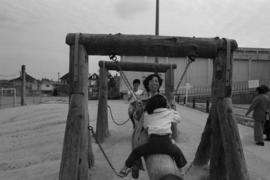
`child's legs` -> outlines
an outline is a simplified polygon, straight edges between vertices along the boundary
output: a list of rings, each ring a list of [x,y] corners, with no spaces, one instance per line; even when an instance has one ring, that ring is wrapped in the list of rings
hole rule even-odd
[[[145,156],[150,155],[155,148],[156,147],[154,147],[148,143],[144,144],[132,150],[131,154],[130,154],[125,163],[125,165],[129,168],[134,164],[136,160],[137,160],[143,156]]]
[[[169,155],[173,157],[175,161],[178,168],[181,168],[185,166],[187,162],[183,153],[178,146],[172,143],[171,143],[166,147],[168,147],[167,151]]]
[[[263,124],[260,122],[255,120],[254,125],[254,138],[256,143],[259,142],[264,142],[263,137]]]

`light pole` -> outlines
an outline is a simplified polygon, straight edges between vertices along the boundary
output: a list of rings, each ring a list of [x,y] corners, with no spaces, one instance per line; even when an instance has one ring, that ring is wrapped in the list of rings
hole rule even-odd
[[[155,35],[159,35],[159,0],[156,0],[156,18],[155,31]]]
[[[159,0],[156,0],[156,16],[155,31],[155,35],[158,36],[159,34]],[[155,63],[158,63],[158,57],[155,57]]]

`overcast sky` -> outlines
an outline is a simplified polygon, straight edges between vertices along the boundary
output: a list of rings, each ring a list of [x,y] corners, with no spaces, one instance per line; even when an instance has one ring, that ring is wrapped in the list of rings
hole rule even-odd
[[[26,71],[31,75],[39,79],[46,77],[52,79],[57,80],[57,73],[59,72],[61,76],[68,72],[68,63],[69,47],[65,43],[66,33],[76,33],[74,32],[107,34],[111,33],[138,34],[155,34],[155,0],[0,0],[0,79],[4,78],[8,79],[18,75],[22,64],[26,64]],[[270,48],[270,0],[160,0],[160,35],[196,37],[223,37],[235,39],[240,47],[255,47]],[[98,71],[97,63],[101,58],[106,61],[107,57],[95,57],[91,56],[89,59],[89,72],[93,73]]]

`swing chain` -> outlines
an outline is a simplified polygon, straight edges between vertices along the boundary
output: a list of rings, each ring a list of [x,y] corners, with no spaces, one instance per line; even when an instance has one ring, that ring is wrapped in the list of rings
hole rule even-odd
[[[112,110],[110,106],[108,105],[107,104],[108,109],[109,109],[112,121],[118,126],[121,126],[127,123],[130,119],[131,118],[129,118],[123,122],[121,123],[117,122],[114,117],[112,113]]]
[[[117,60],[117,56],[113,54],[114,55],[110,55],[109,58],[114,62],[119,62]]]
[[[123,72],[122,69],[118,63],[120,61],[117,61],[117,56],[113,54],[114,55],[110,55],[109,57],[117,66],[119,70],[120,76],[122,78],[128,89],[131,93],[134,99],[137,101],[138,99],[134,92],[133,91],[132,87],[128,80],[126,76]]]
[[[181,84],[186,73],[188,68],[189,68],[190,64],[195,61],[195,57],[193,56],[187,56],[188,62],[182,74],[182,76],[181,76],[176,88],[174,92],[174,94],[177,94],[177,92]]]
[[[114,167],[110,161],[107,155],[101,145],[97,139],[97,138],[92,126],[90,125],[89,124],[88,129],[91,133],[95,140],[95,141],[99,147],[106,160],[111,168],[115,174],[116,176],[120,177],[119,174]]]

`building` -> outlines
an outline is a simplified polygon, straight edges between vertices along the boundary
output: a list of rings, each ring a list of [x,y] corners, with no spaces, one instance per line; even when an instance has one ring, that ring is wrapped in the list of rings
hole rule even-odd
[[[53,93],[55,89],[55,84],[54,86],[55,82],[54,81],[44,78],[42,80],[41,78],[40,85],[40,90],[42,94],[51,95],[53,95]]]
[[[260,84],[270,85],[270,49],[262,48],[238,48],[238,50],[234,52],[233,57],[233,91],[240,91],[248,89],[248,80],[258,80]],[[184,94],[185,89],[184,87],[187,83],[191,86],[190,93],[194,92],[210,94],[212,80],[213,66],[213,59],[196,58],[195,62],[191,63],[184,77],[183,81],[179,90],[177,93]],[[185,68],[188,61],[186,58],[175,58],[159,57],[158,60],[159,63],[163,63],[176,64],[177,68],[175,71],[175,86],[177,85],[180,78]],[[121,59],[122,62],[141,62],[154,63],[156,58],[152,57],[128,57],[122,56]],[[150,72],[148,73],[141,72],[124,72],[131,83],[136,77],[142,81]],[[121,80],[120,87],[120,91],[126,93],[127,89]],[[164,92],[164,83],[160,90]],[[164,79],[164,74],[161,74],[162,78]]]
[[[25,74],[25,95],[31,95],[35,93],[39,90],[39,80],[36,79],[30,75],[26,73]],[[22,79],[20,75],[19,77],[18,77],[14,79],[9,80],[9,84],[10,83],[12,87],[16,89],[17,95],[21,95]]]

